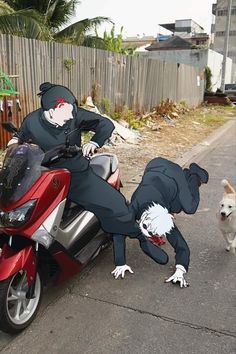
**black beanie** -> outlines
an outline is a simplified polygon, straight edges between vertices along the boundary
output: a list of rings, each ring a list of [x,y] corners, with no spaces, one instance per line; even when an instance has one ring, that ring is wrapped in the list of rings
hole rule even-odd
[[[41,92],[37,95],[41,96],[41,105],[43,109],[44,110],[55,109],[58,105],[66,102],[67,103],[72,104],[72,105],[76,103],[77,105],[77,100],[73,94],[69,89],[64,86],[60,85],[52,84],[48,82],[46,82],[41,84],[39,88]]]

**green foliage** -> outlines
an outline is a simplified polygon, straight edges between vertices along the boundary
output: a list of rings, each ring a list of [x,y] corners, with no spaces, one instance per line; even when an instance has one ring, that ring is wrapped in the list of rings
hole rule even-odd
[[[76,7],[80,2],[77,0],[19,0],[3,0],[9,5],[16,11],[22,10],[29,9],[37,11],[41,15],[43,15],[45,23],[53,29],[53,28],[57,29],[61,26],[65,25],[70,19],[74,14]]]
[[[55,40],[60,42],[73,44],[80,45],[85,45],[95,47],[96,45],[96,39],[99,44],[102,40],[103,41],[101,38],[97,38],[93,36],[87,36],[87,32],[90,31],[105,22],[111,22],[109,18],[105,17],[94,17],[96,18],[89,19],[85,19],[72,24],[68,26],[62,30],[57,32],[53,35]]]
[[[88,35],[86,35],[83,39],[83,46],[90,47],[90,48],[94,48],[106,50],[106,45],[103,39],[98,36]]]
[[[102,98],[101,107],[103,111],[103,112],[109,116],[113,116],[114,112],[113,106],[111,101],[108,98],[104,97]]]
[[[110,32],[111,33],[104,32],[104,36],[103,37],[106,47],[107,50],[119,53],[121,53],[122,47],[121,48],[122,42],[122,35],[123,27],[121,27],[120,34],[119,33],[116,37],[115,32],[115,26],[113,26]]]
[[[186,101],[184,100],[183,100],[179,102],[179,105],[183,107],[188,108],[188,105]]]
[[[76,6],[81,2],[78,0],[0,0],[0,33],[4,33],[31,38],[49,41],[54,41],[63,43],[81,45],[95,48],[104,49],[115,52],[133,56],[136,48],[122,48],[122,37],[123,27],[120,32],[116,37],[114,24],[110,33],[104,32],[103,38],[98,37],[97,27],[104,23],[114,23],[107,17],[102,17],[88,18],[69,24],[75,13]],[[90,33],[94,30],[94,34]]]
[[[98,83],[94,82],[92,86],[92,90],[91,95],[94,105],[98,105],[99,103],[99,99],[101,87]]]
[[[131,128],[136,129],[137,129],[141,128],[144,124],[144,120],[140,119],[136,114],[136,113],[131,110],[126,106],[125,106],[119,111],[114,113],[113,118],[116,120],[122,120],[127,122]]]
[[[94,134],[94,132],[83,132],[82,130],[81,135],[82,145],[88,143],[91,139]]]
[[[191,49],[208,49],[208,45],[202,45],[204,44],[200,45],[193,44],[191,47]]]
[[[72,58],[70,57],[66,57],[68,58],[65,58],[63,62],[64,62],[64,65],[68,71],[72,71],[71,70],[73,66],[74,64],[75,66],[76,61]]]
[[[16,91],[9,77],[0,69],[0,97],[3,96],[8,96],[18,94],[20,93]]]
[[[134,129],[138,129],[144,125],[145,121],[138,117],[136,113],[131,110],[126,106],[121,107],[118,109],[114,109],[112,103],[108,98],[104,97],[103,98],[101,104],[102,111],[113,119],[119,121],[124,121],[128,123],[130,127]]]
[[[136,52],[137,47],[127,47],[122,49],[122,54],[133,56],[137,56],[140,54]]]
[[[209,114],[205,114],[200,117],[199,121],[202,123],[203,123],[208,126],[214,125],[215,123],[219,123],[223,121],[221,120],[226,120],[226,118],[218,115],[219,114],[211,114],[207,113]]]
[[[115,27],[114,24],[110,32],[111,33],[104,32],[103,39],[105,47],[105,49],[110,51],[115,52],[126,55],[134,55],[135,50],[136,48],[135,47],[131,48],[123,48],[122,45],[123,41],[123,37],[122,33],[123,31],[123,27],[121,27],[120,32],[118,35],[115,35]]]
[[[38,12],[33,9],[28,8],[26,9],[22,9],[16,10],[5,1],[0,0],[0,33],[6,33],[19,36],[24,36],[28,38],[40,38],[40,36],[43,32],[44,27],[42,17]]]
[[[88,18],[68,25],[75,13],[76,6],[79,4],[79,0],[4,0],[0,0],[0,33],[4,33],[31,38],[50,41],[55,41],[80,45],[87,45],[91,44],[91,39],[87,40],[87,32],[95,28],[99,25],[105,22],[111,22],[109,18],[105,17]],[[94,37],[92,47],[96,42],[100,44],[104,40]]]
[[[207,92],[212,92],[212,74],[211,70],[207,65],[205,68],[204,74],[205,72],[205,88]]]

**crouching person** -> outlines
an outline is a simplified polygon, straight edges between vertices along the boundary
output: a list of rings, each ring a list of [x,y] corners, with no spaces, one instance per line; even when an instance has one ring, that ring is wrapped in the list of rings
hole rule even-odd
[[[165,236],[175,251],[176,269],[174,273],[166,282],[179,283],[181,288],[189,286],[184,276],[188,270],[190,259],[190,250],[180,231],[174,223],[173,214],[177,214],[182,211],[188,214],[194,214],[198,207],[200,199],[199,194],[199,187],[204,183],[208,183],[208,173],[195,163],[190,164],[189,168],[183,169],[177,164],[163,158],[159,157],[150,161],[146,167],[141,182],[133,194],[131,200],[131,207],[137,221],[138,221],[141,232],[137,237],[139,239],[141,250],[159,264],[166,264],[168,261],[168,256],[164,250],[157,246],[156,237]],[[125,237],[122,235],[114,235],[113,239],[114,243],[114,254],[116,267],[112,273],[116,279],[120,276],[124,277],[126,270],[133,273],[132,269],[126,264],[125,255]]]

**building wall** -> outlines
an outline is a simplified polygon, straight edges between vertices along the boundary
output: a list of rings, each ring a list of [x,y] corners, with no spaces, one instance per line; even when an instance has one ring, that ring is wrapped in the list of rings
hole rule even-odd
[[[214,42],[213,49],[218,52],[222,54],[224,49],[225,35],[226,24],[227,18],[227,12],[228,0],[218,0],[216,6],[215,13],[216,11],[215,18],[215,27]],[[230,27],[229,39],[228,56],[232,59],[234,64],[236,64],[236,0],[232,0],[231,18]],[[236,74],[235,70],[232,70],[232,82],[236,82]]]
[[[191,19],[185,19],[183,20],[176,20],[175,23],[175,32],[180,32],[197,33],[201,33],[203,32],[203,28],[194,21]]]
[[[198,50],[194,49],[195,50],[157,50],[149,52],[139,53],[146,57],[154,59],[157,59],[169,62],[173,62],[182,63],[189,65],[202,67],[203,69],[206,65],[207,61],[206,56],[207,58],[207,49],[202,50]]]
[[[213,75],[212,77],[213,91],[220,87],[221,81],[222,63],[223,59],[223,55],[216,52],[212,50],[204,49],[199,50],[195,49],[193,50],[166,50],[147,52],[138,54],[149,58],[161,60],[168,62],[175,62],[198,67],[202,69],[209,65]],[[225,83],[231,83],[232,63],[232,59],[227,58],[226,72],[226,76]]]
[[[212,88],[214,92],[218,88],[220,88],[221,84],[222,67],[223,55],[212,50],[208,50],[207,63],[207,67],[208,65],[211,69],[213,75],[212,78]],[[227,58],[226,68],[225,79],[225,83],[231,83],[232,65],[232,60],[231,58]]]

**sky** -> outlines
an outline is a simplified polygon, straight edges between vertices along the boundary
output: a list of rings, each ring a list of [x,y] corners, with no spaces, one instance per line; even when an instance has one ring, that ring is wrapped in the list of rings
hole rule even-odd
[[[121,26],[123,26],[123,37],[140,35],[141,37],[144,35],[156,36],[160,31],[159,23],[169,23],[173,22],[177,19],[192,19],[204,28],[205,32],[210,33],[210,29],[212,21],[212,4],[217,2],[214,0],[145,0],[81,0],[76,12],[76,20],[101,16],[109,17],[115,24],[115,32],[120,33]],[[99,32],[101,36],[104,30],[110,31],[112,25],[103,25]],[[165,30],[160,32],[165,34]]]

